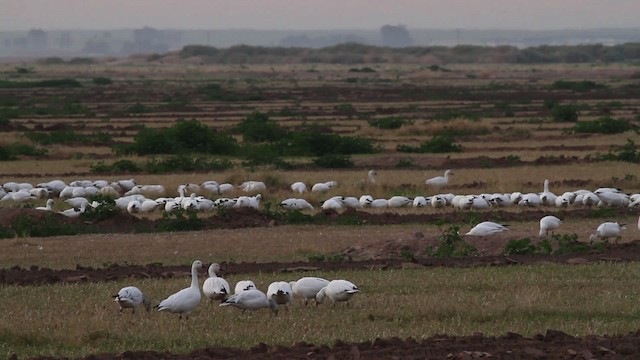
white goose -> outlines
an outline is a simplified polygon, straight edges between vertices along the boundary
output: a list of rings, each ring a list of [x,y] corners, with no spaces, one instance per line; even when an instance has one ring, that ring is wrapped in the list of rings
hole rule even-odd
[[[602,240],[607,239],[611,237],[616,237],[620,236],[622,230],[626,228],[626,224],[619,224],[616,222],[604,222],[598,226],[595,233],[590,236],[590,240],[592,241],[600,239]]]
[[[86,207],[90,205],[87,203],[83,203],[80,207],[79,209],[75,208],[66,209],[66,210],[59,212],[62,215],[66,217],[72,218],[76,218],[86,211]]]
[[[290,187],[293,192],[296,192],[301,194],[307,191],[307,189],[306,185],[302,182],[296,182],[292,184],[291,185]]]
[[[256,287],[253,281],[249,280],[240,280],[242,281],[238,281],[234,289],[234,294],[238,294],[244,291],[253,290],[251,289],[256,289]]]
[[[267,298],[267,297],[262,291],[255,289],[250,289],[234,295],[228,298],[218,306],[233,306],[245,310],[253,311],[265,308],[270,308],[276,316],[278,314],[279,308],[275,301]]]
[[[398,208],[408,206],[413,204],[413,199],[405,196],[394,196],[390,198],[389,198],[387,202],[388,207],[393,208]]]
[[[545,178],[544,184],[543,191],[540,195],[540,199],[541,199],[543,205],[552,206],[556,204],[556,200],[557,196],[552,192],[549,191],[549,180]]]
[[[129,286],[121,289],[117,294],[113,296],[114,301],[118,303],[121,313],[124,308],[132,308],[132,314],[135,314],[135,310],[139,305],[143,304],[148,312],[150,308],[151,301],[144,295],[140,289],[134,286]]]
[[[199,259],[193,262],[191,269],[191,286],[181,290],[171,295],[167,298],[160,302],[157,306],[158,311],[166,311],[179,314],[179,318],[182,319],[183,315],[187,320],[189,315],[198,305],[201,299],[201,295],[198,282],[198,270],[202,268],[203,264]]]
[[[274,282],[269,285],[267,292],[267,298],[273,300],[276,304],[280,305],[284,305],[287,310],[289,306],[293,299],[293,291],[290,284],[288,282],[280,281],[278,282]]]
[[[209,278],[206,279],[202,287],[203,292],[206,296],[212,300],[217,300],[224,301],[230,293],[230,287],[227,281],[223,278],[217,276],[217,272],[220,270],[220,266],[217,262],[210,265],[208,270]]]
[[[358,287],[352,283],[346,280],[333,280],[325,287],[320,290],[317,294],[315,298],[318,303],[323,303],[325,296],[332,300],[334,307],[336,302],[344,301],[349,305],[349,301],[353,295],[359,292]]]
[[[540,237],[545,236],[547,236],[550,231],[553,235],[553,231],[559,228],[562,223],[562,221],[556,217],[549,215],[551,216],[546,216],[540,219],[540,228],[539,235]]]
[[[296,198],[290,198],[282,201],[280,204],[283,208],[290,210],[296,210],[313,209],[313,207],[309,202],[304,199]]]
[[[47,211],[51,211],[53,210],[54,200],[52,199],[48,199],[45,206],[43,207],[38,207],[34,208],[37,210]]]
[[[450,170],[446,170],[444,174],[444,176],[440,176],[431,178],[425,181],[425,184],[430,186],[437,187],[442,187],[447,185],[449,181],[449,176],[454,175],[454,173]]]
[[[325,279],[317,277],[304,277],[296,281],[289,283],[293,291],[294,295],[299,296],[303,298],[305,306],[307,305],[309,299],[315,299],[318,292],[329,284],[329,281]],[[316,304],[317,306],[317,299]]]
[[[506,227],[509,225],[504,225],[489,221],[485,221],[478,224],[469,231],[464,235],[481,236],[487,236],[499,233],[505,231],[510,230]]]

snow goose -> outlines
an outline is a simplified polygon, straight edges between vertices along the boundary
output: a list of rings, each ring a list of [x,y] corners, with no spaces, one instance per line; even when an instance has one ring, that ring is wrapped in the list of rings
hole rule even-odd
[[[302,182],[296,182],[292,184],[291,185],[290,187],[293,192],[296,192],[301,194],[307,191],[307,189],[306,185]]]
[[[317,183],[312,186],[312,192],[326,192],[336,187],[338,182],[334,181],[329,181],[327,182],[321,183]]]
[[[373,199],[373,200],[369,205],[369,207],[374,208],[387,208],[388,206],[388,200],[383,198],[379,198],[377,199]]]
[[[508,230],[507,225],[504,225],[489,221],[485,221],[478,224],[469,231],[464,235],[479,236],[487,236],[499,233]]]
[[[444,208],[446,205],[446,199],[443,197],[439,195],[435,195],[430,198],[430,204],[433,208],[437,209]]]
[[[414,200],[410,198],[405,196],[394,196],[390,198],[389,198],[387,202],[388,207],[393,208],[398,208],[407,206],[412,204]]]
[[[553,231],[558,229],[560,226],[562,222],[561,220],[554,216],[548,215],[550,216],[544,216],[540,221],[540,228],[539,235],[540,237],[545,236],[547,236],[550,231],[553,235]]]
[[[86,209],[89,205],[88,201],[87,203],[82,204],[79,209],[77,208],[72,208],[59,212],[62,215],[66,217],[72,218],[76,218],[86,211]]]
[[[151,301],[144,295],[140,289],[134,286],[128,286],[121,289],[117,294],[113,296],[115,302],[117,302],[119,306],[120,312],[122,312],[124,308],[132,308],[132,314],[135,314],[136,309],[139,305],[143,304],[148,312],[150,308]]]
[[[250,193],[262,192],[266,191],[266,186],[263,182],[257,181],[248,181],[243,183],[238,187],[245,192]]]
[[[413,201],[413,206],[417,208],[421,208],[426,206],[427,204],[427,199],[423,196],[416,196]]]
[[[198,270],[202,268],[204,264],[199,260],[197,260],[192,263],[191,272],[191,286],[183,289],[171,295],[167,298],[160,302],[157,306],[158,311],[166,311],[179,314],[179,318],[182,319],[183,315],[187,320],[189,315],[198,305],[201,299],[201,295],[198,282]]]
[[[290,198],[282,201],[280,204],[283,208],[290,210],[296,210],[313,209],[313,206],[308,202],[304,199],[294,198]]]
[[[442,187],[447,185],[449,181],[449,176],[454,175],[454,173],[450,170],[446,170],[444,174],[444,176],[440,176],[431,178],[425,181],[425,184],[434,187]]]
[[[543,205],[555,205],[556,200],[557,196],[552,192],[549,191],[549,180],[545,179],[543,187],[543,192],[539,194],[541,200]]]
[[[35,199],[35,196],[31,194],[28,190],[19,190],[17,191],[12,192],[8,193],[11,195],[12,200],[16,202],[17,203],[24,203],[29,201]]]
[[[616,222],[604,222],[598,226],[595,233],[590,236],[590,240],[593,241],[600,239],[601,240],[605,240],[611,237],[619,237],[622,230],[626,228],[626,224],[619,224]]]
[[[307,305],[309,299],[315,299],[318,292],[329,284],[329,281],[325,279],[317,277],[304,277],[296,281],[289,283],[295,296],[301,296],[304,300],[305,307]],[[316,299],[316,305],[318,304]]]
[[[130,190],[137,184],[135,180],[133,179],[122,179],[124,180],[119,180],[115,182],[115,183],[119,185],[123,192],[126,192]]]
[[[242,280],[237,282],[235,287],[234,290],[234,294],[238,294],[244,291],[250,290],[252,289],[256,289],[256,287],[253,281],[249,280]]]
[[[75,198],[66,199],[64,202],[69,205],[73,207],[78,208],[84,204],[88,204],[89,202],[87,198],[83,197],[73,197]]]
[[[49,192],[46,188],[42,188],[38,187],[39,188],[33,188],[29,190],[28,190],[31,195],[38,199],[44,199],[48,198],[49,194]]]
[[[45,206],[43,207],[37,207],[34,209],[38,210],[47,211],[52,211],[53,209],[54,200],[52,199],[48,199]]]
[[[160,205],[157,201],[149,199],[145,199],[141,204],[141,209],[140,209],[142,213],[150,213],[154,211]]]
[[[235,186],[233,184],[227,183],[223,183],[218,186],[218,190],[219,194],[224,194],[235,190]]]
[[[376,180],[377,172],[374,170],[369,170],[368,173],[368,182],[371,184],[376,184]]]
[[[215,181],[206,181],[201,184],[201,188],[208,192],[212,195],[217,194],[215,195],[220,194],[219,189],[219,184]]]
[[[358,198],[351,196],[347,196],[342,198],[343,205],[348,208],[353,208],[355,209],[360,208],[362,207],[360,203]]]
[[[278,281],[270,284],[267,291],[267,298],[274,301],[277,305],[284,305],[286,310],[288,310],[289,305],[292,301],[293,297],[293,292],[291,286],[288,282]]]
[[[209,277],[205,281],[202,287],[203,292],[209,299],[213,300],[217,300],[224,301],[230,293],[230,287],[227,281],[223,278],[217,276],[217,273],[220,269],[220,265],[217,263],[212,263],[209,267],[208,271]]]
[[[323,303],[325,296],[332,300],[334,307],[336,302],[345,301],[349,306],[349,301],[353,295],[359,292],[358,287],[352,283],[346,280],[332,280],[328,285],[324,287],[317,293],[315,298],[318,303]]]
[[[370,206],[374,199],[373,198],[371,195],[363,195],[359,197],[359,202],[361,205],[361,207],[370,207]]]
[[[531,207],[536,207],[541,205],[542,201],[539,195],[535,193],[528,193],[523,195],[522,194],[522,198],[518,203],[519,205]]]
[[[338,210],[344,208],[343,198],[339,196],[338,196],[328,199],[322,203],[321,208],[325,210],[330,209]]]
[[[233,306],[245,310],[254,311],[265,308],[270,308],[277,316],[279,309],[279,307],[273,299],[269,299],[262,291],[255,289],[251,289],[231,296],[218,306]]]

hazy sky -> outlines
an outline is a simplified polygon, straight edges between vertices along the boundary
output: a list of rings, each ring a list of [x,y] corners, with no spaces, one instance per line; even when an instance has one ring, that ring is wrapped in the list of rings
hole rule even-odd
[[[103,29],[152,27],[161,28],[204,29],[376,29],[385,24],[404,24],[410,28],[441,28],[546,29],[613,27],[639,27],[640,0],[251,0],[0,0],[0,30],[27,30],[32,28],[53,29]]]

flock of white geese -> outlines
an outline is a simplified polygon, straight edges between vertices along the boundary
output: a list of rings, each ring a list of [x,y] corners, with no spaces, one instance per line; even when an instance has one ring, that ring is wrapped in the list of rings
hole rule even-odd
[[[66,217],[78,217],[90,207],[97,207],[99,203],[89,200],[92,196],[101,195],[113,197],[117,207],[132,214],[142,214],[157,211],[171,212],[181,208],[199,211],[209,211],[219,208],[260,208],[261,194],[267,190],[265,183],[260,181],[247,181],[237,185],[210,180],[199,184],[190,183],[178,185],[178,197],[167,197],[165,186],[157,184],[139,185],[133,178],[109,182],[105,180],[76,180],[68,184],[60,179],[34,185],[29,183],[7,182],[0,187],[0,204],[4,202],[24,203],[47,199],[45,206],[35,207],[39,211],[54,211],[55,199],[60,199],[70,208],[57,212]],[[640,207],[640,194],[627,194],[616,188],[600,188],[593,191],[584,189],[556,194],[549,190],[549,181],[545,179],[542,191],[527,193],[518,192],[504,193],[459,194],[442,192],[427,196],[412,197],[397,195],[386,198],[375,198],[368,194],[357,196],[332,196],[315,206],[303,197],[307,192],[324,193],[338,188],[338,181],[329,180],[308,186],[303,182],[295,182],[289,187],[295,196],[283,200],[278,204],[285,209],[306,211],[318,208],[338,210],[349,208],[365,209],[410,208],[432,208],[437,209],[454,208],[460,210],[480,210],[515,206],[568,208],[573,207]],[[506,226],[491,222],[484,222],[471,229],[466,235],[486,236],[508,230]],[[598,227],[592,238],[606,238],[619,236],[624,225],[608,221]],[[452,170],[446,170],[443,175],[424,180],[425,185],[435,192],[445,188],[454,174]],[[551,233],[560,227],[561,220],[553,216],[547,216],[540,220],[540,236]],[[363,182],[375,186],[377,173],[371,169]],[[233,197],[225,197],[234,192],[241,192],[247,195]]]
[[[273,282],[269,285],[266,294],[257,288],[252,280],[242,280],[237,283],[232,294],[229,283],[223,278],[217,275],[220,269],[219,264],[215,263],[211,264],[208,269],[209,277],[205,280],[201,291],[198,278],[198,270],[204,267],[203,261],[195,260],[191,267],[191,285],[167,297],[156,306],[157,310],[178,314],[180,319],[188,319],[189,314],[195,310],[201,302],[202,294],[212,301],[220,301],[219,306],[232,306],[247,311],[253,311],[268,308],[277,316],[280,306],[284,306],[288,310],[295,296],[303,299],[306,307],[309,300],[315,300],[316,306],[324,302],[325,298],[330,299],[335,307],[336,302],[346,302],[347,306],[353,295],[359,292],[358,287],[349,281],[340,279],[330,281],[319,277],[304,277],[292,282],[279,281]],[[121,312],[126,308],[131,308],[134,314],[136,309],[142,304],[148,312],[151,307],[151,301],[140,289],[134,286],[128,286],[121,289],[113,298],[119,306]]]

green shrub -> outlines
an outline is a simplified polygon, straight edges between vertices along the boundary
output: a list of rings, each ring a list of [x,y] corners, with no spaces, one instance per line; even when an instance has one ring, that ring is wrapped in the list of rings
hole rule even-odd
[[[573,105],[557,105],[551,109],[552,120],[556,122],[574,122],[578,121],[578,108]]]
[[[473,121],[479,120],[479,115],[475,113],[471,112],[466,112],[456,109],[445,109],[438,111],[435,115],[434,113],[433,119],[439,121],[449,121],[457,119],[467,119]]]
[[[414,120],[409,120],[399,116],[395,116],[391,117],[386,117],[378,119],[372,119],[368,121],[368,125],[381,129],[397,129],[405,125],[409,125],[414,123]]]
[[[531,239],[527,238],[517,239],[509,240],[503,252],[504,255],[516,255],[537,254],[537,247],[532,243]]]
[[[313,164],[318,167],[327,168],[351,168],[356,166],[351,160],[349,156],[341,155],[328,154],[319,157],[313,160]]]
[[[425,250],[427,255],[440,258],[457,257],[469,256],[478,254],[477,248],[471,244],[465,241],[463,237],[459,234],[460,226],[452,225],[446,230],[441,230],[441,234],[438,239],[438,244],[435,248],[428,246]]]
[[[287,130],[279,126],[277,122],[270,120],[268,115],[260,112],[254,112],[249,115],[237,125],[235,126],[234,130],[243,134],[243,140],[253,142],[273,142],[278,141],[287,135]]]
[[[153,174],[179,172],[202,171],[224,170],[234,167],[230,160],[224,159],[219,160],[202,157],[193,157],[186,154],[181,154],[159,159],[154,158],[150,158],[144,166],[143,169],[148,172]]]
[[[11,154],[15,156],[21,155],[37,157],[42,157],[47,155],[48,150],[43,148],[37,148],[33,146],[25,144],[12,144],[6,146],[6,150]]]
[[[110,165],[106,164],[104,161],[100,161],[90,166],[90,172],[95,173],[101,174],[110,173],[134,173],[141,172],[143,169],[134,162],[130,160],[122,159],[124,160],[118,160]]]
[[[25,133],[25,136],[30,140],[41,145],[60,144],[88,144],[92,145],[99,144],[106,144],[112,142],[112,138],[110,134],[102,132],[87,134],[76,133],[74,130],[59,130],[58,131],[44,132],[33,131]]]
[[[441,153],[458,152],[462,152],[462,146],[458,144],[453,143],[453,139],[451,137],[447,136],[436,135],[429,140],[421,144],[417,147],[401,144],[397,145],[397,151],[407,153]]]
[[[43,80],[37,81],[20,81],[0,80],[0,88],[33,88],[43,87],[64,88],[68,88],[79,87],[83,86],[75,79],[64,78],[62,79]]]
[[[595,89],[602,89],[606,88],[606,85],[597,83],[593,81],[588,80],[574,81],[563,80],[559,80],[554,82],[551,86],[552,89],[559,90],[570,90],[576,92],[584,92]]]
[[[573,132],[580,133],[592,133],[613,134],[622,133],[627,131],[631,129],[631,126],[628,120],[622,119],[614,119],[609,116],[604,116],[592,121],[580,121],[576,123],[572,129]]]
[[[617,146],[613,146],[606,155],[603,155],[599,158],[603,160],[618,161],[622,161],[636,163],[640,163],[640,152],[636,148],[635,142],[628,138],[627,141],[624,145]]]
[[[0,145],[0,161],[5,161],[16,160],[17,158],[15,155],[10,152],[7,148]]]
[[[97,207],[89,206],[86,208],[85,212],[80,215],[80,217],[88,221],[98,221],[105,220],[111,218],[117,214],[118,212],[114,199],[100,195],[96,196],[91,196],[88,200],[92,202],[94,201],[98,203]]]
[[[83,229],[77,225],[65,224],[61,223],[50,214],[48,214],[42,219],[37,220],[27,215],[18,215],[11,223],[11,227],[17,237],[46,237],[53,236],[76,235],[82,233]]]
[[[113,82],[110,78],[104,77],[96,77],[92,79],[93,84],[98,85],[109,85],[113,83]]]
[[[204,226],[204,220],[197,218],[197,211],[180,209],[178,209],[171,212],[164,212],[162,218],[156,226],[156,230],[163,232],[186,231],[192,231],[201,230]]]
[[[260,101],[265,99],[263,95],[258,92],[256,88],[248,89],[250,90],[249,94],[240,94],[229,89],[224,89],[220,84],[212,83],[199,88],[198,92],[204,96],[206,100],[213,101],[222,101],[226,102],[241,101]]]

